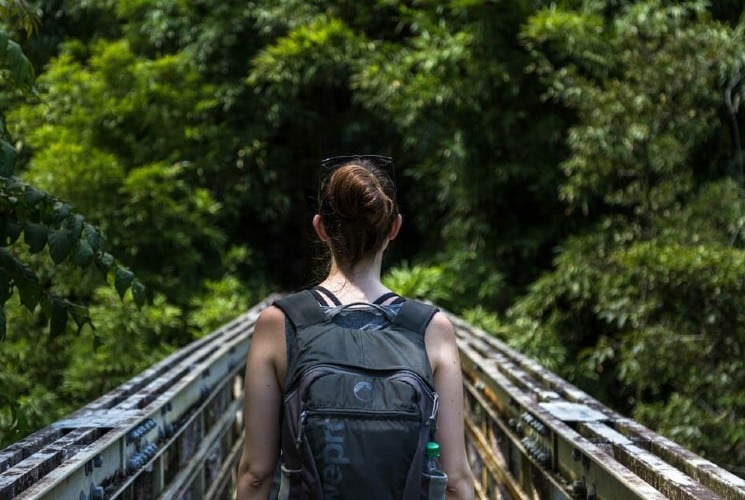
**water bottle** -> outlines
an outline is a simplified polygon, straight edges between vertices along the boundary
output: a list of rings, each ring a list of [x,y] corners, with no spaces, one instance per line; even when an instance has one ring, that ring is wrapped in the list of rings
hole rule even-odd
[[[422,500],[444,500],[446,495],[447,479],[447,475],[441,470],[439,462],[440,452],[439,443],[431,441],[426,444],[422,478]]]
[[[425,450],[425,458],[424,469],[425,473],[433,471],[437,471],[441,470],[439,462],[440,450],[439,443],[433,441],[429,441],[426,445]]]

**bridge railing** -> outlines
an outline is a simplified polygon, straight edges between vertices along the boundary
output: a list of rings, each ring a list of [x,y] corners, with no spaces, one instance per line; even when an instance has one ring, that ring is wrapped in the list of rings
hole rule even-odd
[[[745,481],[630,419],[620,415],[533,361],[510,348],[497,339],[451,315],[460,347],[466,394],[468,450],[476,478],[475,485],[480,498],[613,499],[745,499]]]
[[[29,498],[90,500],[108,498],[134,499],[165,498],[232,498],[242,437],[242,375],[251,335],[258,313],[274,299],[269,298],[208,336],[197,341],[155,365],[108,394],[59,421],[0,451],[0,499]],[[480,499],[576,498],[599,499],[713,498],[745,499],[745,481],[609,409],[555,375],[481,331],[450,315],[456,329],[465,379],[467,447]]]

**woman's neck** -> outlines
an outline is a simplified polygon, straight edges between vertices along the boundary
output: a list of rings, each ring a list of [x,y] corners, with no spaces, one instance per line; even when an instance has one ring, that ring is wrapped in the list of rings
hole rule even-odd
[[[387,291],[391,291],[381,283],[381,270],[382,252],[381,255],[366,261],[359,262],[354,266],[348,269],[341,269],[332,258],[331,268],[328,275],[320,285],[326,288],[337,296],[342,303],[361,301],[371,302]]]

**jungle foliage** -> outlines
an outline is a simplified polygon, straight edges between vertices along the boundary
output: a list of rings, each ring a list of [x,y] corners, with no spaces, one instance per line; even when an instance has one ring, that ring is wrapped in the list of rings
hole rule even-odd
[[[3,12],[8,36],[0,39],[3,128],[0,174],[0,281],[7,327],[0,349],[1,441],[5,445],[109,390],[169,352],[220,325],[272,290],[291,290],[312,284],[318,272],[310,226],[320,158],[349,151],[393,154],[405,228],[388,255],[386,281],[402,293],[427,298],[489,330],[611,406],[741,475],[745,466],[745,186],[741,100],[745,92],[745,19],[740,1],[583,0],[558,2],[466,0],[350,2],[346,1],[66,0],[15,1],[18,11]]]

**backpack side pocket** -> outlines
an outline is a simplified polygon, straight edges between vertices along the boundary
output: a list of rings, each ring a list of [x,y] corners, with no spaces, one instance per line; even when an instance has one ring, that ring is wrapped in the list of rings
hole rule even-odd
[[[448,476],[442,471],[437,470],[422,474],[422,493],[421,500],[445,500],[446,496],[446,491],[448,480]]]
[[[303,498],[300,493],[301,485],[300,477],[301,478],[302,469],[289,469],[283,462],[280,466],[280,471],[279,486],[276,498],[278,500],[299,500]]]

